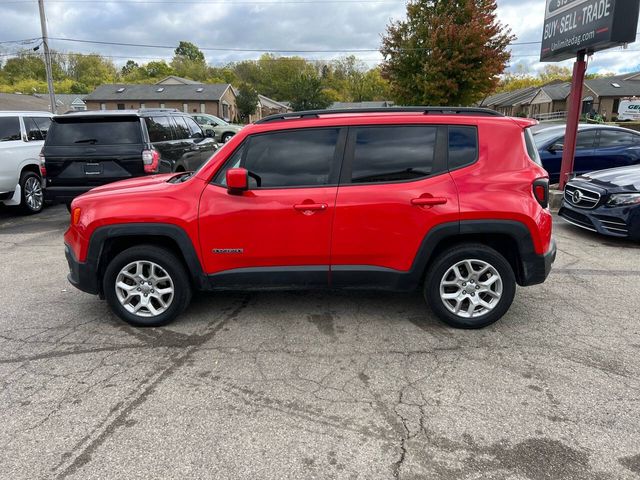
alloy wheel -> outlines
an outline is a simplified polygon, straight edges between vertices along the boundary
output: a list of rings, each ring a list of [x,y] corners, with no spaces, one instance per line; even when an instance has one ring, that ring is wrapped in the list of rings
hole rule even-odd
[[[485,261],[476,259],[466,259],[456,263],[447,270],[440,281],[440,298],[447,309],[457,316],[464,318],[477,318],[485,315],[494,310],[500,301],[503,291],[503,284],[502,279],[496,268]]]
[[[122,268],[116,277],[115,286],[116,295],[119,302],[128,312],[141,317],[155,317],[165,312],[170,306],[174,298],[175,290],[173,280],[164,268],[153,262],[145,260],[131,262]]]

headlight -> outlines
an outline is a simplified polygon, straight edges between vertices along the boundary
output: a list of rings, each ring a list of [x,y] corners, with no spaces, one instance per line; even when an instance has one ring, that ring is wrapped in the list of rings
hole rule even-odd
[[[613,206],[632,205],[636,204],[640,204],[640,193],[631,193],[627,194],[617,194],[611,195],[606,205]]]

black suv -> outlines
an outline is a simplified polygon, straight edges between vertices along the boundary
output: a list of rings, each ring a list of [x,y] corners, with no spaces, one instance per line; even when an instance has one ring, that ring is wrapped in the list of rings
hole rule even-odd
[[[172,109],[143,109],[131,110],[79,112],[55,116],[46,139],[41,155],[41,171],[46,180],[45,199],[53,203],[69,203],[77,196],[97,186],[119,180],[150,174],[194,170],[211,157],[217,146],[214,140],[206,137],[199,125],[188,115]]]

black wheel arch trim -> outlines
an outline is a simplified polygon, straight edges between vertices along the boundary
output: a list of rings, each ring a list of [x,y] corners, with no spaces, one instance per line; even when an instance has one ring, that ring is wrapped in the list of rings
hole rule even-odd
[[[185,262],[188,270],[187,274],[193,280],[195,288],[202,289],[206,288],[207,281],[195,248],[187,232],[179,226],[167,223],[124,223],[98,227],[91,235],[86,261],[87,268],[92,269],[96,277],[106,267],[103,263],[104,246],[108,240],[124,237],[153,237],[168,238],[176,243]]]

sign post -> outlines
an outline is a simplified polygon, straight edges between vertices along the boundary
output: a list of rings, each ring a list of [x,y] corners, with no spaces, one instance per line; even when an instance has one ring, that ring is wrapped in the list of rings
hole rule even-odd
[[[563,190],[569,176],[573,171],[577,136],[577,132],[581,111],[584,79],[586,71],[585,53],[580,51],[574,64],[567,119],[560,176],[560,183],[559,188]]]
[[[640,5],[640,0],[547,0],[540,58],[540,62],[556,62],[576,58],[573,73],[560,179],[560,189],[564,187],[573,168],[577,131],[582,105],[582,92],[586,68],[585,57],[601,50],[634,42],[636,35]]]

